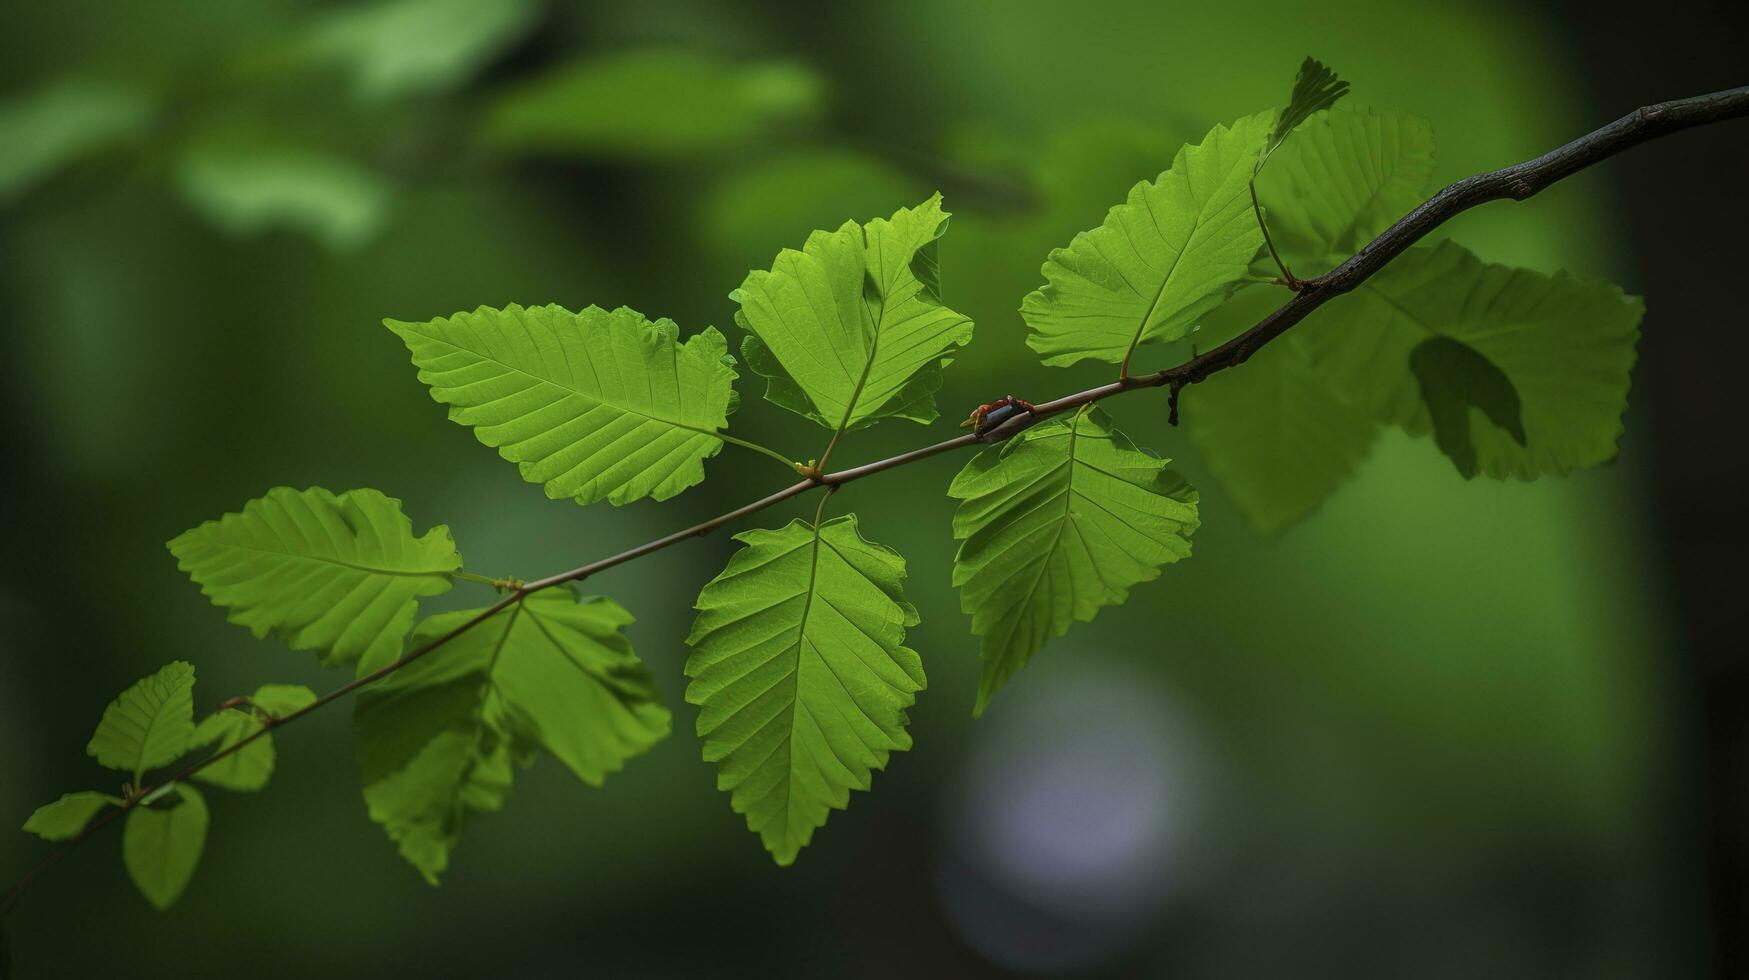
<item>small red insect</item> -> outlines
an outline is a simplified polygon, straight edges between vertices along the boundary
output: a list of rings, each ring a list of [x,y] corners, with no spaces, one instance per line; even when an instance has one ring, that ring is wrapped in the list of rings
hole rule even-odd
[[[978,406],[965,421],[960,424],[962,428],[973,428],[975,434],[982,434],[998,426],[1022,412],[1030,414],[1036,411],[1033,405],[1012,395],[1007,395],[997,401]]]

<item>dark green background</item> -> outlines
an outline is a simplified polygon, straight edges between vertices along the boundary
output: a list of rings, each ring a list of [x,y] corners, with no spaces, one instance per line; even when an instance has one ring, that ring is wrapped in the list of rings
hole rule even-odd
[[[1490,4],[973,3],[932,1],[844,6],[685,2],[546,6],[479,71],[445,92],[362,102],[335,72],[280,64],[274,53],[331,7],[288,3],[17,3],[0,15],[0,99],[81,72],[123,82],[162,101],[154,123],[131,146],[90,156],[0,206],[5,555],[0,581],[0,816],[17,822],[62,792],[114,783],[81,750],[108,699],[170,658],[196,663],[203,706],[270,680],[329,688],[346,678],[229,624],[176,569],[162,542],[275,486],[375,487],[402,499],[417,528],[448,523],[472,571],[538,577],[719,513],[787,482],[766,460],[730,449],[709,464],[709,482],[668,503],[583,507],[548,500],[430,401],[381,317],[422,319],[484,304],[628,305],[683,326],[733,328],[729,289],[811,228],[888,213],[940,187],[955,218],[941,249],[946,301],[977,321],[976,341],[951,369],[935,428],[892,421],[848,440],[833,460],[848,466],[944,436],[969,407],[1008,392],[1038,399],[1102,380],[1106,369],[1045,370],[1028,354],[1016,309],[1045,256],[1212,125],[1283,101],[1298,60],[1311,52],[1355,82],[1353,101],[1432,119],[1442,182],[1530,157],[1646,101],[1698,92],[1662,87],[1711,67],[1711,88],[1739,82],[1701,54],[1640,86],[1606,54],[1633,33],[1574,13]],[[592,581],[640,617],[631,634],[676,714],[676,735],[594,791],[546,760],[521,776],[506,810],[473,820],[441,890],[426,887],[365,815],[350,757],[347,709],[329,709],[281,733],[275,783],[258,796],[216,792],[204,863],[177,908],[160,916],[132,891],[107,832],[36,884],[7,923],[20,976],[595,975],[975,975],[1019,967],[1142,975],[1666,976],[1698,972],[1712,945],[1699,809],[1708,749],[1689,652],[1698,628],[1675,600],[1687,555],[1658,514],[1658,404],[1636,389],[1618,464],[1538,485],[1464,482],[1430,444],[1393,435],[1312,520],[1270,542],[1249,531],[1151,394],[1107,404],[1136,440],[1176,458],[1205,495],[1195,557],[1048,648],[974,725],[976,646],[950,586],[950,456],[849,488],[833,503],[907,558],[929,686],[912,713],[915,740],[789,869],[775,869],[701,762],[680,674],[692,597],[734,547],[726,535],[685,544]],[[819,78],[819,108],[756,136],[683,153],[617,148],[532,154],[483,139],[481,119],[507,90],[558,65],[654,45],[795,65]],[[378,173],[390,193],[382,226],[357,247],[334,249],[294,228],[228,233],[190,210],[175,189],[179,148],[216,120],[285,143],[320,145]],[[1648,297],[1647,338],[1713,327],[1671,319],[1642,258],[1694,244],[1634,227],[1613,164],[1570,179],[1523,206],[1491,205],[1442,228],[1489,260],[1609,277]],[[747,377],[736,432],[807,458],[824,433],[761,401]],[[48,848],[19,832],[0,850],[0,878],[15,879]],[[480,604],[490,593],[465,583],[428,609]],[[1685,222],[1730,223],[1694,193]],[[1656,147],[1655,165],[1678,175],[1688,150]],[[770,527],[812,507],[811,499],[760,516]],[[1074,840],[1118,846],[1098,864]],[[1118,848],[1128,812],[1140,851]]]

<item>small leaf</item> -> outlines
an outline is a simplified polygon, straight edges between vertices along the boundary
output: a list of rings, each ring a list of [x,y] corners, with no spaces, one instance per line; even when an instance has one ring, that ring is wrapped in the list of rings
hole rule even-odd
[[[1466,480],[1477,474],[1476,451],[1471,438],[1470,407],[1479,408],[1488,419],[1508,432],[1523,447],[1526,443],[1520,401],[1512,382],[1484,356],[1462,343],[1444,336],[1425,340],[1410,353],[1410,367],[1418,382],[1431,419],[1437,446],[1450,457]]]
[[[1124,203],[1112,208],[1100,227],[1078,234],[1067,248],[1053,250],[1043,268],[1047,284],[1025,297],[1020,314],[1032,330],[1026,342],[1048,365],[1063,366],[1089,358],[1115,363],[1124,361],[1138,345],[1176,340],[1189,332],[1204,314],[1220,304],[1245,280],[1250,262],[1263,245],[1262,233],[1252,215],[1248,186],[1258,154],[1275,114],[1269,111],[1240,119],[1231,127],[1217,126],[1198,146],[1182,148],[1170,168],[1154,181],[1135,184]]]
[[[326,13],[304,43],[303,53],[313,60],[337,64],[351,75],[354,93],[362,102],[383,102],[406,96],[447,90],[463,82],[536,22],[541,5],[533,0],[380,0],[372,3],[346,5]]]
[[[973,617],[972,631],[980,637],[984,671],[973,715],[980,715],[991,698],[1052,636],[1061,636],[1075,620],[1090,621],[1101,607],[1124,603],[1132,586],[1158,577],[1161,567],[1190,556],[1189,538],[1198,526],[1197,495],[1163,460],[1134,446],[1098,408],[1085,408],[1069,418],[1051,418],[976,456],[955,478],[947,494],[962,501],[954,516],[954,537],[960,541],[952,580],[961,590],[961,608]]]
[[[135,88],[89,79],[67,78],[0,104],[0,145],[7,148],[0,156],[0,201],[26,193],[64,167],[90,155],[139,135],[148,124],[151,110],[148,100]]]
[[[1308,56],[1299,68],[1288,107],[1282,111],[1270,136],[1264,155],[1266,157],[1282,144],[1294,129],[1318,111],[1330,108],[1348,92],[1349,83],[1338,79],[1334,71]]]
[[[891,752],[911,748],[906,710],[926,683],[919,656],[903,644],[906,629],[918,623],[916,611],[902,596],[905,562],[897,553],[862,539],[853,515],[815,526],[796,520],[780,530],[753,530],[734,536],[744,545],[698,597],[699,614],[689,636],[687,702],[702,706],[697,723],[705,760],[719,764],[718,788],[731,793],[731,802],[780,865],[790,865],[833,809],[845,809],[851,789],[868,790],[874,770],[884,768]]]
[[[212,602],[231,611],[228,618],[260,638],[272,632],[295,650],[317,651],[327,666],[360,661],[361,670],[397,655],[416,615],[418,598],[448,592],[461,561],[447,527],[439,524],[417,539],[399,501],[369,488],[335,494],[316,486],[300,492],[281,486],[246,504],[243,510],[203,524],[168,542],[169,550]]]
[[[184,783],[176,785],[172,794],[177,799],[166,806],[136,806],[129,812],[123,834],[123,860],[132,880],[152,905],[160,910],[167,910],[182,894],[199,863],[209,822],[209,814],[203,796],[191,786]]]
[[[578,598],[567,589],[553,589],[536,593],[448,643],[440,653],[420,659],[360,693],[354,715],[355,749],[371,818],[384,825],[406,859],[433,885],[445,869],[468,813],[500,809],[511,789],[513,757],[527,763],[536,749],[544,749],[565,764],[582,781],[594,787],[668,734],[672,720],[647,672],[621,631],[634,620],[623,608],[605,597]],[[449,633],[479,613],[473,610],[436,615],[419,624],[412,643],[421,645]]]
[[[380,231],[389,214],[389,187],[383,179],[353,162],[324,149],[272,139],[265,140],[206,139],[185,150],[176,168],[176,184],[190,207],[222,231],[236,237],[248,237],[283,228],[308,234],[333,251],[349,251],[364,245]]]
[[[510,92],[491,110],[486,131],[489,141],[513,149],[638,159],[702,156],[766,137],[779,128],[809,120],[820,111],[823,85],[817,74],[799,64],[775,61],[739,63],[689,49],[645,49],[589,58],[567,64]]]
[[[37,809],[23,826],[24,830],[50,841],[65,841],[77,836],[93,818],[107,806],[119,805],[121,801],[100,792],[85,791],[63,795],[59,800]]]
[[[215,752],[223,751],[260,731],[265,726],[255,711],[264,711],[278,718],[305,707],[317,698],[309,688],[297,685],[264,685],[250,699],[251,706],[232,707],[210,714],[197,725],[192,744],[198,746],[212,746]],[[194,774],[193,778],[208,784],[236,791],[254,791],[263,788],[270,779],[275,763],[275,751],[271,736],[265,735],[250,742],[234,753]]]
[[[109,704],[87,748],[87,753],[108,768],[131,773],[136,782],[144,772],[173,762],[188,750],[194,730],[192,693],[195,682],[193,665],[180,661],[174,661],[128,688]]]
[[[610,312],[591,306],[576,314],[554,305],[527,309],[513,304],[500,311],[487,308],[417,324],[386,319],[384,324],[403,338],[434,400],[449,406],[450,419],[473,428],[478,439],[518,466],[525,480],[543,485],[548,497],[586,504],[605,499],[618,506],[647,496],[663,501],[704,480],[703,461],[719,452],[724,442],[718,433],[735,407],[733,362],[722,334],[711,327],[681,343],[677,326],[669,320],[650,321],[626,307]]]
[[[1449,240],[1433,247],[1410,249],[1352,293],[1332,301],[1296,328],[1326,383],[1384,424],[1396,424],[1415,436],[1433,430],[1433,420],[1410,359],[1422,343],[1440,336],[1458,342],[1492,365],[1518,394],[1521,427],[1470,425],[1475,471],[1499,479],[1565,473],[1615,458],[1644,304],[1610,283],[1484,263]],[[1490,410],[1509,420],[1508,402],[1495,389],[1487,397]],[[1499,381],[1481,382],[1498,390]]]
[[[750,335],[741,348],[750,368],[768,380],[767,399],[832,429],[853,429],[890,416],[926,423],[938,417],[933,396],[942,383],[941,370],[972,337],[973,322],[941,304],[937,244],[949,223],[938,193],[920,205],[865,224],[847,222],[834,232],[814,231],[800,251],[784,249],[768,271],[755,269],[730,297],[742,306],[735,319]]]
[[[1290,257],[1297,274],[1321,274],[1353,254],[1426,198],[1435,170],[1434,140],[1430,124],[1407,113],[1336,109],[1304,124],[1258,180],[1258,190],[1273,241]]]

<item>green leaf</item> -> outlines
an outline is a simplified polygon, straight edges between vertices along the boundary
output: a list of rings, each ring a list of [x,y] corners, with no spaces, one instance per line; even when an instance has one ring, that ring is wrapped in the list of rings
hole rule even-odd
[[[745,545],[698,597],[698,615],[687,641],[694,650],[686,665],[688,702],[702,706],[697,723],[705,760],[719,764],[718,788],[730,792],[732,805],[781,866],[791,864],[832,810],[846,808],[850,789],[869,789],[873,770],[884,768],[890,752],[911,748],[906,711],[926,682],[918,654],[902,645],[906,629],[918,623],[915,609],[903,599],[904,559],[895,552],[862,539],[854,516],[847,515],[816,526],[797,520],[779,530],[752,530],[735,536]]]
[[[1248,266],[1264,242],[1252,212],[1247,185],[1275,113],[1271,111],[1239,119],[1232,127],[1218,126],[1197,146],[1181,149],[1171,168],[1152,182],[1137,183],[1124,203],[1112,208],[1100,227],[1078,234],[1067,248],[1053,249],[1042,270],[1048,283],[1024,298],[1020,314],[1032,330],[1026,343],[1049,365],[1064,366],[1086,358],[1122,363],[1138,345],[1175,340],[1189,332],[1203,315],[1224,301],[1246,277]]]
[[[610,312],[591,306],[576,314],[554,305],[528,309],[512,304],[501,311],[487,308],[421,323],[383,321],[404,340],[434,400],[449,406],[450,419],[473,428],[478,439],[517,465],[525,480],[543,485],[550,499],[573,498],[583,505],[605,498],[617,506],[645,497],[665,500],[704,480],[703,461],[719,452],[725,440],[718,433],[735,407],[733,362],[722,334],[710,327],[681,344],[677,325],[666,318],[652,322],[626,307]]]
[[[109,704],[87,747],[87,753],[105,767],[131,773],[136,783],[144,772],[173,762],[189,749],[194,731],[192,691],[195,683],[195,671],[190,663],[174,660],[154,674],[135,683]]]
[[[1510,380],[1484,356],[1462,343],[1443,336],[1425,340],[1410,353],[1410,367],[1419,382],[1423,399],[1428,408],[1437,446],[1450,457],[1467,480],[1477,473],[1476,451],[1471,438],[1469,411],[1473,406],[1497,426],[1505,429],[1521,447],[1526,444],[1520,400]]]
[[[533,24],[542,8],[533,0],[382,0],[374,3],[349,5],[325,14],[304,43],[302,53],[315,61],[334,63],[350,73],[354,94],[364,102],[383,102],[406,96],[447,90],[466,80]]]
[[[634,620],[623,608],[605,597],[578,598],[567,590],[553,589],[534,594],[448,643],[440,653],[414,661],[381,683],[361,690],[354,714],[356,752],[371,818],[383,824],[405,858],[435,885],[470,813],[500,809],[512,787],[512,758],[527,764],[537,748],[554,755],[585,783],[595,786],[669,733],[672,717],[660,702],[652,679],[621,631]],[[473,610],[435,615],[421,623],[412,641],[419,646],[449,633],[480,613]]]
[[[149,122],[151,105],[135,88],[95,80],[68,78],[0,104],[0,145],[7,148],[0,156],[0,200],[20,196],[73,162],[139,135]]]
[[[695,50],[652,48],[590,58],[567,64],[508,93],[491,111],[486,128],[488,141],[512,149],[636,159],[702,156],[771,136],[777,130],[811,120],[821,109],[823,84],[815,72],[798,64],[783,61],[737,62]]]
[[[938,416],[933,397],[942,382],[941,370],[972,337],[973,322],[941,304],[937,242],[945,232],[948,218],[938,193],[919,205],[864,224],[849,221],[833,232],[815,231],[800,250],[784,249],[769,270],[754,270],[730,297],[742,306],[735,319],[750,335],[741,348],[750,368],[768,380],[766,399],[835,430],[855,428],[889,416],[927,423]]]
[[[1182,414],[1193,442],[1235,505],[1261,533],[1274,534],[1304,518],[1355,471],[1368,454],[1379,430],[1375,422],[1320,377],[1302,340],[1292,333],[1272,341],[1238,369],[1221,372],[1182,391]]]
[[[347,159],[317,147],[289,143],[279,140],[228,139],[203,140],[184,151],[176,166],[176,184],[188,206],[222,231],[236,237],[251,237],[277,228],[306,233],[333,251],[348,251],[362,246],[381,230],[389,214],[390,193],[383,179]]]
[[[161,911],[169,908],[182,894],[199,863],[209,822],[209,812],[203,797],[194,787],[180,782],[171,792],[180,801],[168,806],[140,805],[133,808],[126,819],[123,836],[123,860],[132,880],[152,905]]]
[[[1443,242],[1434,247],[1411,249],[1352,293],[1328,304],[1299,326],[1319,372],[1333,389],[1354,400],[1381,423],[1399,425],[1412,434],[1427,434],[1434,426],[1423,392],[1431,386],[1442,394],[1476,381],[1438,376],[1453,366],[1449,357],[1424,360],[1421,379],[1411,370],[1411,353],[1429,339],[1444,337],[1461,343],[1501,373],[1518,395],[1522,428],[1504,426],[1481,413],[1468,413],[1469,441],[1474,451],[1473,470],[1497,479],[1562,474],[1615,457],[1644,304],[1607,282],[1486,264],[1455,243]],[[1496,393],[1487,398],[1497,417],[1511,419],[1505,400]],[[1443,444],[1462,445],[1461,437],[1448,427]]]
[[[1406,113],[1335,109],[1305,123],[1292,141],[1276,155],[1267,171],[1258,178],[1258,192],[1273,240],[1290,258],[1297,274],[1320,275],[1354,253],[1425,199],[1435,171],[1433,130],[1426,121]]]
[[[972,631],[980,637],[984,671],[973,715],[980,715],[991,698],[1052,636],[1061,636],[1075,620],[1090,621],[1101,607],[1124,603],[1132,586],[1158,577],[1160,568],[1190,555],[1190,537],[1198,525],[1197,494],[1164,460],[1138,448],[1097,408],[1085,408],[1068,418],[1052,418],[978,454],[955,478],[947,494],[962,501],[954,516],[954,537],[960,542],[952,580],[961,590],[961,608],[973,617]]]
[[[65,841],[77,836],[96,815],[108,806],[120,805],[120,801],[106,794],[93,791],[64,794],[59,800],[36,809],[23,826],[24,830],[50,841]]]
[[[1295,129],[1318,111],[1330,108],[1349,91],[1349,83],[1338,79],[1333,70],[1308,56],[1299,68],[1288,106],[1280,113],[1258,165],[1279,147]]]
[[[418,598],[447,592],[461,563],[448,528],[439,524],[417,539],[399,501],[372,489],[356,489],[337,495],[317,486],[301,491],[280,487],[245,505],[243,510],[205,523],[173,539],[167,547],[212,602],[229,610],[229,621],[248,628],[258,639],[271,631],[295,650],[318,651],[325,665],[362,661],[361,668],[395,657],[415,618]]]
[[[256,711],[266,712],[275,718],[281,718],[314,702],[317,696],[309,688],[298,685],[263,685],[251,696],[249,705],[227,708],[207,716],[197,726],[191,743],[196,746],[213,746],[215,752],[223,751],[260,731],[265,724]],[[265,734],[222,760],[197,772],[193,778],[209,784],[236,791],[256,791],[266,786],[274,769],[275,751],[271,736]]]

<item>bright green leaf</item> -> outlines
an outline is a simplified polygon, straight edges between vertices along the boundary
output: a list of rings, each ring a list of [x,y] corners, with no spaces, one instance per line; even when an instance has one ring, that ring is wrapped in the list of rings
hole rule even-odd
[[[665,500],[704,480],[703,461],[719,452],[725,440],[718,435],[737,402],[732,386],[736,376],[723,334],[710,327],[682,343],[672,320],[650,321],[626,307],[610,312],[591,306],[576,314],[554,305],[527,309],[513,304],[500,311],[487,308],[421,323],[385,320],[385,324],[402,337],[434,399],[449,406],[450,419],[473,428],[478,439],[518,466],[525,480],[543,485],[550,499],[574,498],[583,505],[605,498],[617,506],[646,496]]]
[[[309,688],[298,685],[264,685],[251,696],[249,705],[227,708],[207,716],[197,725],[192,744],[198,746],[211,746],[215,752],[223,751],[260,731],[264,724],[255,711],[266,712],[277,719],[311,704],[317,697]],[[265,735],[250,742],[234,753],[196,773],[193,778],[209,784],[236,791],[256,791],[266,786],[274,769],[275,751],[271,736]]]
[[[59,800],[36,809],[23,826],[24,830],[50,841],[65,841],[77,836],[96,815],[108,806],[119,805],[121,801],[100,792],[85,791],[63,795]]]
[[[128,688],[109,704],[87,747],[87,752],[103,766],[132,774],[136,782],[142,773],[174,761],[188,751],[194,731],[192,691],[195,683],[194,666],[182,661],[174,661]]]
[[[188,205],[224,232],[239,237],[255,236],[271,229],[284,228],[309,234],[335,252],[358,248],[377,234],[389,214],[389,188],[380,177],[337,155],[315,147],[268,141],[208,140],[186,149],[176,167],[176,183]]]
[[[694,650],[686,665],[688,702],[702,706],[696,728],[704,743],[704,759],[719,764],[718,784],[780,865],[791,864],[832,810],[846,808],[850,789],[869,789],[873,770],[884,768],[890,753],[911,747],[906,710],[926,683],[919,656],[902,645],[906,629],[918,622],[915,609],[903,599],[904,560],[895,552],[862,539],[853,515],[814,526],[798,520],[779,530],[752,530],[735,536],[745,545],[698,597],[699,615],[687,640]]]
[[[832,429],[853,428],[890,416],[927,423],[937,416],[933,395],[942,382],[941,370],[972,337],[972,321],[941,304],[937,243],[949,223],[938,193],[920,205],[862,225],[850,220],[833,232],[815,231],[800,250],[784,249],[768,271],[755,269],[730,297],[742,305],[736,321],[750,333],[742,349],[750,368],[768,379],[767,399]]]
[[[1157,578],[1161,567],[1189,556],[1191,535],[1198,526],[1197,493],[1164,460],[1136,447],[1098,408],[1086,408],[1068,418],[1052,418],[978,454],[956,477],[947,493],[962,501],[954,516],[954,537],[960,541],[952,580],[961,590],[961,608],[973,617],[973,632],[982,638],[983,675],[973,714],[980,714],[996,691],[1052,637],[1064,634],[1074,620],[1090,621],[1101,607],[1124,603],[1132,586]]]
[[[183,892],[199,863],[209,822],[209,812],[203,797],[192,785],[177,784],[164,805],[138,805],[129,812],[123,832],[123,860],[132,880],[152,905],[160,910],[167,910]]]
[[[192,576],[212,602],[229,610],[230,621],[249,629],[258,639],[273,631],[293,649],[319,651],[324,664],[385,661],[397,654],[415,618],[418,598],[446,592],[461,562],[447,527],[440,524],[417,539],[399,501],[367,488],[336,494],[317,486],[300,492],[281,486],[246,504],[243,511],[204,523],[167,544],[182,570]]]
[[[513,757],[526,763],[537,748],[556,756],[583,782],[595,786],[669,733],[671,722],[649,675],[621,631],[634,620],[621,606],[601,596],[579,600],[567,589],[553,589],[534,594],[446,644],[439,653],[414,661],[381,683],[361,690],[354,717],[357,757],[372,819],[382,823],[405,857],[434,885],[446,866],[468,812],[499,809],[510,793]],[[473,610],[436,615],[419,624],[412,643],[422,645],[452,631],[479,613]]]
[[[1304,124],[1258,179],[1258,190],[1273,241],[1290,259],[1297,275],[1321,275],[1356,251],[1425,199],[1435,170],[1434,141],[1430,124],[1407,113],[1334,109]]]
[[[1410,354],[1410,367],[1418,382],[1429,414],[1437,446],[1450,457],[1467,480],[1477,475],[1477,453],[1471,439],[1470,410],[1473,406],[1498,427],[1506,430],[1521,447],[1526,443],[1519,397],[1510,380],[1484,356],[1462,343],[1447,337],[1435,337],[1422,342]]]
[[[1558,474],[1607,461],[1615,457],[1644,304],[1607,282],[1486,264],[1455,243],[1444,242],[1434,247],[1411,249],[1349,295],[1334,300],[1295,329],[1304,339],[1320,374],[1332,388],[1361,405],[1381,423],[1399,425],[1412,434],[1430,432],[1433,423],[1422,393],[1429,379],[1417,379],[1410,366],[1412,351],[1431,338],[1446,337],[1465,345],[1504,375],[1518,395],[1523,430],[1513,432],[1479,413],[1467,413],[1476,471],[1498,479]]]
[[[646,49],[593,57],[566,65],[510,92],[492,109],[486,135],[495,144],[517,149],[639,159],[700,156],[766,137],[781,127],[809,120],[821,107],[822,84],[815,72],[788,61],[739,63],[692,49]]]
[[[91,154],[138,135],[149,121],[151,104],[134,88],[87,79],[66,79],[0,104],[0,156],[0,200],[23,194],[64,167]]]
[[[1248,187],[1259,152],[1276,114],[1272,111],[1239,119],[1232,127],[1218,126],[1198,146],[1182,148],[1170,168],[1152,182],[1137,183],[1124,203],[1112,208],[1100,227],[1078,234],[1067,248],[1053,249],[1042,270],[1048,283],[1025,298],[1020,314],[1032,330],[1026,343],[1050,365],[1063,366],[1087,358],[1120,363],[1140,344],[1171,341],[1187,334],[1204,314],[1224,301],[1243,280],[1264,239],[1252,213]]]
[[[369,4],[350,4],[327,13],[305,42],[304,53],[310,58],[339,65],[351,75],[354,92],[364,102],[382,102],[409,95],[446,90],[466,80],[532,25],[541,9],[536,0],[380,0]]]

